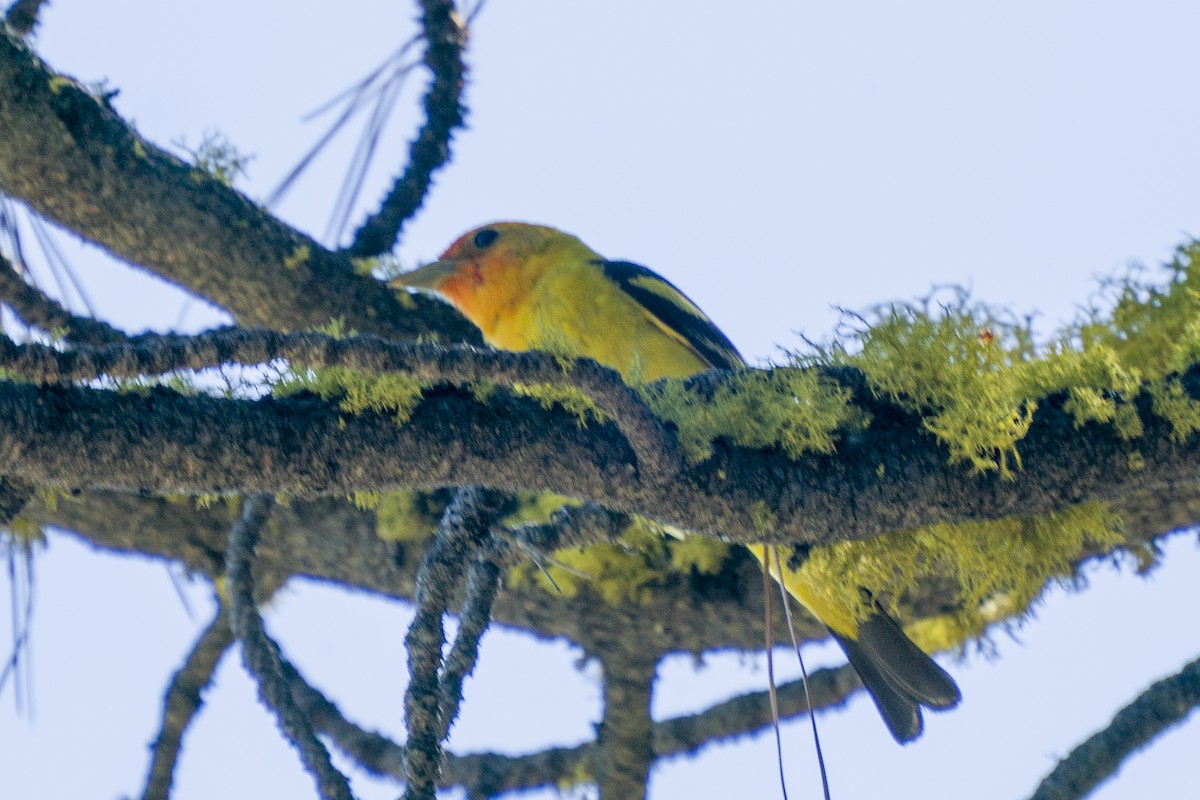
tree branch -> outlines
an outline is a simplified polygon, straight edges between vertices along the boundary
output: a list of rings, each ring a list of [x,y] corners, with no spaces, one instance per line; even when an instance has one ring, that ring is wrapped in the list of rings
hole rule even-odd
[[[462,125],[465,111],[460,102],[466,68],[461,57],[467,38],[466,26],[451,0],[421,0],[424,34],[427,44],[424,61],[432,73],[432,80],[424,99],[426,121],[410,148],[409,162],[378,210],[361,225],[348,252],[356,256],[377,256],[392,249],[398,238],[402,226],[420,207],[431,186],[432,174],[450,160],[449,146],[454,130]]]
[[[1156,682],[1131,703],[1116,714],[1109,725],[1078,746],[1047,775],[1031,796],[1031,800],[1077,800],[1086,796],[1097,786],[1117,772],[1124,760],[1170,728],[1182,722],[1200,703],[1200,658],[1186,665],[1179,673]]]
[[[442,714],[442,728],[439,739],[445,741],[460,710],[464,680],[473,672],[478,658],[480,641],[491,620],[492,607],[499,588],[501,574],[498,565],[484,553],[480,553],[473,562],[467,577],[466,590],[457,634],[442,669],[438,685],[439,704]]]
[[[627,620],[643,617],[671,621],[647,631],[644,646],[660,653],[699,652],[722,648],[755,649],[763,638],[756,621],[763,619],[761,592],[745,591],[761,573],[750,554],[735,549],[722,570],[713,575],[674,574],[657,584],[652,595],[617,605],[588,590],[569,598],[535,586],[510,588],[498,596],[492,613],[496,622],[544,637],[561,637],[580,642],[586,629],[604,628],[614,633],[628,628]],[[256,576],[266,575],[277,585],[292,576],[301,576],[407,601],[413,597],[416,573],[428,541],[385,541],[377,535],[374,513],[361,511],[345,501],[322,500],[296,501],[277,507],[255,565]],[[74,531],[95,548],[179,561],[191,572],[215,578],[223,574],[224,550],[231,518],[223,502],[198,510],[191,502],[117,494],[86,493],[58,503],[53,511],[36,501],[22,514],[33,522]],[[529,546],[544,552],[589,541],[611,541],[608,534],[578,540],[568,529],[563,538],[534,539]],[[934,597],[920,602],[911,614],[917,618],[944,611],[945,600]],[[796,619],[804,639],[825,638],[825,629],[804,616]],[[515,547],[508,564],[525,555]],[[585,506],[564,517],[575,520]],[[788,636],[781,624],[776,638]],[[596,513],[597,520],[611,515]]]
[[[257,683],[260,699],[272,710],[283,733],[299,752],[307,771],[314,777],[322,800],[354,800],[347,779],[332,764],[328,751],[317,737],[311,723],[298,708],[289,690],[277,644],[268,636],[258,611],[252,568],[259,532],[267,523],[273,503],[271,496],[257,495],[246,499],[243,512],[231,529],[226,557],[230,604],[230,626],[242,645],[243,662]]]
[[[471,798],[489,798],[507,792],[555,786],[580,774],[581,766],[596,759],[595,741],[569,748],[552,748],[536,753],[518,756],[484,753],[449,756],[443,777],[443,787],[462,786]],[[764,690],[735,697],[694,714],[654,723],[651,738],[656,759],[691,754],[706,746],[763,731],[772,724],[768,692]],[[818,710],[840,706],[862,686],[850,665],[819,670],[809,676],[814,706]],[[777,687],[781,719],[789,719],[808,712],[801,680]]]
[[[202,705],[202,694],[211,683],[218,664],[234,640],[223,606],[200,636],[180,667],[171,680],[164,698],[163,718],[159,733],[151,748],[151,763],[141,800],[169,800],[175,769],[181,748],[184,734]]]
[[[301,712],[311,723],[315,730],[331,738],[342,751],[365,769],[374,774],[404,779],[405,752],[403,747],[378,732],[368,731],[347,720],[338,707],[324,695],[305,681],[291,663],[285,660],[281,663],[294,701]]]
[[[328,252],[308,236],[287,226],[235,190],[143,139],[102,100],[89,95],[79,83],[50,71],[17,35],[6,31],[0,34],[0,190],[27,204],[32,210],[107,250],[114,257],[148,269],[230,311],[240,323],[286,329],[312,328],[340,317],[352,328],[406,340],[432,334],[449,341],[479,342],[478,332],[444,303],[416,296],[406,311],[391,290],[369,276],[356,275],[349,255]]]
[[[427,381],[539,385],[582,390],[612,417],[639,457],[640,468],[668,474],[681,459],[674,440],[634,390],[627,386],[616,372],[585,358],[565,364],[550,354],[534,352],[481,351],[469,346],[441,346],[391,342],[370,336],[339,339],[316,333],[285,334],[263,329],[226,328],[194,336],[144,335],[119,347],[77,348],[64,352],[36,343],[17,345],[0,334],[0,366],[39,383],[85,381],[101,377],[134,378],[182,369],[198,370],[233,362],[245,365],[262,364],[281,359],[312,368],[338,366],[373,374],[398,371]]]
[[[592,765],[601,800],[639,800],[645,796],[650,769],[655,759],[652,741],[653,722],[650,713],[651,694],[656,668],[654,654],[643,652],[636,627],[625,638],[593,643],[603,671],[603,717],[599,726]]]
[[[263,492],[310,496],[405,486],[424,489],[471,484],[497,489],[555,492],[638,513],[683,528],[739,540],[823,544],[937,523],[1032,515],[1093,499],[1122,503],[1150,493],[1192,495],[1199,482],[1200,436],[1174,442],[1168,422],[1155,416],[1145,395],[1135,401],[1146,435],[1124,441],[1108,426],[1077,427],[1056,396],[1041,402],[1027,437],[1020,444],[1023,468],[1008,479],[949,464],[947,454],[918,419],[881,403],[869,407],[875,419],[868,430],[842,442],[837,453],[789,459],[777,452],[717,446],[713,457],[697,465],[682,465],[670,479],[639,469],[621,433],[610,423],[581,427],[572,415],[498,392],[484,401],[450,388],[430,391],[405,425],[372,413],[346,417],[324,404],[304,399],[245,401],[183,396],[159,389],[142,396],[73,387],[43,387],[0,381],[0,474],[46,487],[131,489],[176,494]],[[1181,380],[1188,397],[1200,398],[1200,371],[1192,368]],[[764,531],[753,510],[764,505],[773,511],[773,528]]]
[[[439,685],[439,671],[442,667],[442,650],[445,640],[443,620],[464,565],[472,561],[488,537],[498,509],[497,495],[472,487],[461,489],[445,512],[439,532],[427,552],[417,576],[415,596],[416,612],[405,640],[409,663],[410,678],[405,697],[406,722],[408,733],[405,751],[406,797],[412,800],[433,800],[440,780],[443,756],[441,744],[451,721],[442,702],[445,686]]]
[[[657,723],[654,730],[654,750],[660,756],[689,755],[707,745],[763,731],[773,724],[769,692],[764,690],[737,696],[697,713]],[[852,667],[847,664],[839,667],[818,669],[809,675],[809,687],[815,711],[841,707],[862,684]],[[780,721],[808,713],[808,707],[803,682],[796,680],[776,687]]]
[[[61,331],[64,337],[74,344],[103,346],[128,342],[130,338],[123,332],[103,322],[85,317],[76,316],[32,285],[23,280],[8,260],[0,255],[0,300],[7,304],[25,324],[37,327],[46,332]]]

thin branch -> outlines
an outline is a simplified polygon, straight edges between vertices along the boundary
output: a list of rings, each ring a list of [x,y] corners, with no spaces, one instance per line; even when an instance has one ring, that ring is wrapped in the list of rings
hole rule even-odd
[[[310,685],[290,662],[284,659],[282,663],[283,673],[294,701],[301,712],[312,724],[315,730],[328,737],[348,756],[365,769],[376,775],[404,778],[404,748],[381,733],[364,729],[349,721],[337,706],[322,693]]]
[[[679,717],[655,724],[654,749],[661,756],[689,755],[711,744],[761,732],[772,724],[769,691],[765,690],[734,697],[695,714]],[[819,669],[808,675],[814,711],[841,707],[853,693],[861,688],[861,682],[849,664],[838,667]],[[807,713],[808,708],[803,681],[797,680],[778,686],[776,690],[780,719],[787,720]]]
[[[349,252],[356,256],[377,256],[390,250],[397,240],[402,226],[420,207],[430,187],[433,173],[450,159],[449,144],[454,131],[462,125],[465,111],[460,103],[466,69],[462,59],[467,37],[465,25],[451,0],[420,0],[424,33],[427,44],[424,61],[434,76],[424,99],[426,121],[410,148],[409,163],[376,213],[367,219],[357,231]]]
[[[474,670],[478,658],[480,641],[491,620],[491,611],[500,583],[500,568],[491,558],[481,553],[473,562],[467,578],[467,586],[457,634],[441,671],[438,690],[443,726],[439,738],[444,742],[459,712],[464,681]]]
[[[178,671],[172,677],[164,698],[163,718],[159,733],[151,748],[152,758],[146,784],[142,794],[142,800],[169,800],[175,769],[181,749],[183,736],[202,706],[202,694],[212,682],[218,664],[234,640],[223,606],[197,640]]]
[[[439,788],[462,787],[470,797],[491,797],[502,793],[556,785],[578,773],[580,765],[594,758],[594,741],[574,747],[550,749],[518,756],[483,753],[459,755],[446,753]],[[654,723],[651,736],[656,759],[696,753],[704,747],[763,732],[771,722],[766,691],[748,693],[722,702],[700,712]],[[296,703],[321,733],[330,737],[350,758],[375,775],[403,778],[404,748],[384,735],[358,727],[345,719],[336,705],[302,679],[286,661],[283,666]],[[819,710],[840,707],[861,685],[851,667],[847,666],[819,670],[810,675],[814,707]],[[778,687],[781,719],[791,719],[807,712],[802,682],[796,681]]]
[[[105,346],[128,342],[130,338],[123,332],[98,320],[75,315],[35,287],[25,282],[8,260],[0,255],[0,300],[9,306],[20,320],[27,325],[36,327],[48,333],[53,332],[60,333],[73,344],[84,345]]]
[[[639,457],[640,466],[666,479],[681,460],[673,439],[636,392],[625,384],[617,373],[586,358],[565,364],[550,354],[531,352],[482,351],[468,346],[443,346],[392,342],[368,336],[339,339],[316,333],[285,334],[269,330],[226,328],[194,336],[145,335],[120,347],[78,348],[65,352],[38,343],[16,344],[0,335],[0,366],[40,383],[84,381],[100,377],[133,378],[183,369],[197,370],[232,362],[249,365],[284,359],[311,368],[339,366],[370,373],[402,372],[427,381],[544,385],[582,390],[613,418]]]
[[[345,108],[333,123],[268,196],[265,202],[266,207],[273,207],[286,195],[319,154],[369,99],[373,98],[380,104],[383,93],[395,83],[402,82],[412,68],[421,63],[404,60],[409,51],[422,41],[422,34],[417,34],[408,40],[379,66],[357,83],[304,116],[306,122],[345,102]],[[346,182],[339,196],[346,195]]]
[[[9,7],[5,15],[5,21],[14,31],[23,36],[27,36],[33,34],[39,22],[39,14],[43,7],[48,4],[48,0],[16,0]]]
[[[415,595],[416,612],[405,640],[409,663],[410,678],[405,697],[407,736],[405,772],[407,785],[405,798],[411,800],[433,800],[440,780],[443,757],[441,741],[450,725],[443,705],[439,680],[445,636],[443,618],[455,591],[464,565],[471,562],[485,543],[499,507],[499,496],[472,486],[460,490],[444,514],[439,531],[427,552],[417,576]]]
[[[463,787],[471,798],[492,797],[503,793],[559,785],[580,773],[582,765],[591,763],[597,757],[595,741],[568,748],[552,748],[536,753],[518,756],[484,753],[449,756],[443,775],[443,787]],[[735,697],[694,714],[654,723],[651,738],[655,759],[692,755],[707,746],[762,733],[772,724],[768,691],[764,690]],[[818,710],[840,707],[861,685],[852,668],[845,666],[818,670],[810,676],[814,708]],[[807,712],[803,683],[798,680],[777,687],[781,719],[791,719]]]
[[[230,624],[241,643],[244,664],[256,681],[262,701],[273,711],[284,734],[300,753],[306,769],[315,779],[320,796],[325,800],[353,800],[348,781],[332,764],[328,751],[317,737],[310,722],[298,708],[290,693],[277,644],[267,634],[257,607],[252,569],[258,534],[269,518],[274,499],[267,495],[256,495],[246,499],[242,514],[230,530],[226,558],[230,603]]]
[[[1172,727],[1183,722],[1200,703],[1200,659],[1196,659],[1185,666],[1179,673],[1156,682],[1131,703],[1116,714],[1108,726],[1078,746],[1047,775],[1031,796],[1031,800],[1077,800],[1086,796],[1097,786],[1115,774],[1127,758]]]

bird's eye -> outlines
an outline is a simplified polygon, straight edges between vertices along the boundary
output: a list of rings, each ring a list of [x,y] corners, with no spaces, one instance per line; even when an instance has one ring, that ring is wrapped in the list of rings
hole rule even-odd
[[[493,229],[484,229],[475,234],[474,241],[475,246],[481,249],[485,249],[495,242],[499,237],[499,232]]]

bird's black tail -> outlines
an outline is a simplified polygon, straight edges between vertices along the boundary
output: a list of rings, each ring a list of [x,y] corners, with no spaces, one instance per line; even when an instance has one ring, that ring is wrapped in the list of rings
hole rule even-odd
[[[923,729],[921,706],[936,710],[943,710],[955,707],[961,700],[961,692],[949,674],[907,636],[897,622],[882,610],[877,611],[858,626],[858,636],[853,639],[831,631],[869,692],[892,735],[900,743],[906,743],[919,737]]]

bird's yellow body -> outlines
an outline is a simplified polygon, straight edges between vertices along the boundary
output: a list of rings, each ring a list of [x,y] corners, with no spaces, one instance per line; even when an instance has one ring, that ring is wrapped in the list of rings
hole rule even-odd
[[[489,248],[488,258],[471,258],[470,244],[460,240],[438,264],[455,264],[455,273],[441,280],[436,290],[450,301],[480,329],[488,343],[500,349],[565,351],[570,355],[585,356],[617,370],[628,381],[648,381],[666,377],[685,377],[713,366],[689,348],[684,340],[652,315],[630,295],[618,289],[601,265],[604,260],[577,238],[541,226],[522,226],[520,240],[509,231]],[[498,223],[487,230],[504,230],[508,225]]]
[[[577,238],[548,227],[516,223],[496,223],[467,232],[449,247],[440,260],[397,279],[393,285],[431,290],[443,296],[479,328],[490,345],[509,350],[538,349],[589,358],[617,370],[630,383],[685,377],[710,368],[736,369],[745,365],[737,350],[704,313],[670,282],[636,264],[606,260]],[[813,590],[803,571],[782,567],[772,559],[772,576],[831,630],[851,659],[897,740],[908,741],[921,733],[920,705],[942,708],[958,703],[958,691],[952,680],[908,639],[882,611],[860,624],[852,609],[839,607]],[[748,548],[760,562],[766,563],[767,547],[753,544]]]

